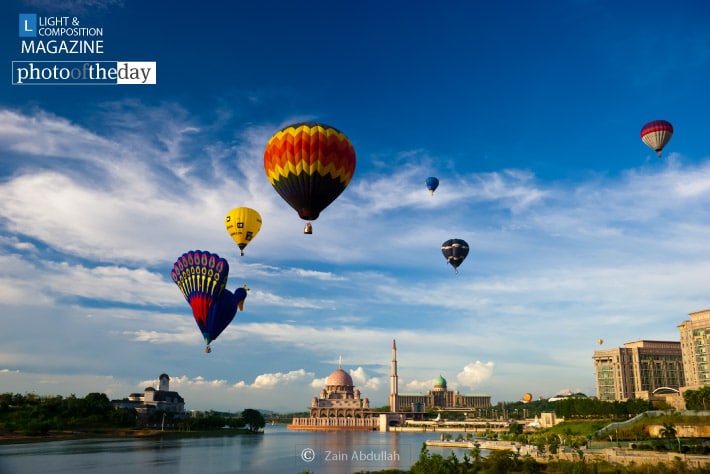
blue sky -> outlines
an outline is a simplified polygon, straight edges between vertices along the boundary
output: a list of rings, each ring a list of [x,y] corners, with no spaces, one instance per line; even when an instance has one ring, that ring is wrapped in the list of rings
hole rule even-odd
[[[0,391],[83,395],[97,390],[117,399],[144,388],[165,371],[191,409],[239,410],[251,407],[287,411],[304,409],[340,360],[375,407],[387,404],[391,339],[397,339],[401,393],[424,393],[440,373],[459,392],[490,394],[493,402],[517,400],[526,392],[547,398],[567,389],[595,395],[593,351],[641,339],[679,340],[677,326],[692,312],[710,307],[706,280],[710,267],[710,155],[707,150],[710,62],[709,6],[702,2],[612,2],[591,0],[538,2],[447,2],[437,6],[395,1],[323,5],[286,2],[199,2],[190,7],[168,8],[156,2],[120,1],[8,1],[1,6],[0,51],[9,70],[13,60],[90,60],[156,61],[157,85],[13,86],[9,76],[0,83],[0,377]],[[269,137],[282,126],[305,119],[332,124],[348,135],[357,151],[357,170],[347,190],[314,222],[314,235],[302,235],[302,221],[271,187],[263,170],[263,151]],[[206,355],[192,312],[168,274],[176,258],[191,248],[209,250],[229,259],[231,289],[246,283],[251,288],[243,310]],[[21,55],[18,13],[78,17],[83,25],[103,27],[104,54],[77,58]],[[240,205],[257,209],[264,225],[242,258],[223,226],[225,212]],[[676,132],[660,159],[639,140],[640,126],[653,119],[671,120]],[[458,275],[446,264],[439,245],[449,238],[465,238],[471,250]],[[424,180],[434,174],[442,183],[433,197],[425,189]]]

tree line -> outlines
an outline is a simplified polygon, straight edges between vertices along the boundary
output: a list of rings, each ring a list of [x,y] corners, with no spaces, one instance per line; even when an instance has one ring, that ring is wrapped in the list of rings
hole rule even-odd
[[[652,405],[648,400],[636,399],[631,399],[624,401],[606,401],[589,398],[573,398],[571,397],[555,402],[554,411],[557,417],[572,418],[605,418],[624,419],[637,415],[646,411],[654,409]]]
[[[208,411],[191,416],[158,410],[145,414],[140,414],[132,408],[115,408],[105,393],[89,393],[83,398],[72,395],[65,397],[60,395],[50,396],[39,396],[35,394],[0,393],[0,433],[16,433],[28,435],[42,435],[52,431],[106,431],[114,429],[152,428],[156,427],[188,431],[197,430],[213,430],[228,426],[235,428],[244,428],[251,432],[259,432],[265,425],[264,417],[258,410],[246,409],[239,414]]]

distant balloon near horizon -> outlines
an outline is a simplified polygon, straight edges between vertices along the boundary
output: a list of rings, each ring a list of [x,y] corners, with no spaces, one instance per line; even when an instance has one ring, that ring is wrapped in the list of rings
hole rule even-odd
[[[434,177],[428,177],[426,180],[426,184],[427,188],[430,192],[433,195],[439,185],[439,181],[438,178]]]
[[[598,339],[598,341],[597,341],[600,346],[603,345],[604,341],[603,339]]]
[[[232,209],[228,212],[225,218],[225,225],[226,229],[234,241],[238,246],[240,250],[240,255],[243,256],[245,247],[249,244],[258,233],[262,224],[262,219],[259,213],[253,209],[245,207],[240,207]]]
[[[521,400],[522,402],[527,403],[531,401],[532,401],[533,397],[531,393],[530,394],[529,392],[524,394]]]
[[[458,268],[468,255],[469,251],[469,246],[463,239],[450,239],[441,244],[441,250],[448,263],[451,264],[454,269],[455,273],[458,273]]]
[[[670,122],[663,120],[653,120],[642,127],[640,134],[642,141],[656,152],[659,158],[661,157],[662,151],[671,138],[674,132],[673,126]]]
[[[356,157],[354,147],[346,135],[336,128],[325,124],[313,122],[303,122],[286,126],[274,134],[268,142],[264,151],[264,166],[267,177],[276,191],[298,214],[301,219],[308,221],[316,220],[322,211],[334,201],[346,188],[354,175],[356,164]],[[312,226],[309,221],[304,229],[304,234],[312,233]]]

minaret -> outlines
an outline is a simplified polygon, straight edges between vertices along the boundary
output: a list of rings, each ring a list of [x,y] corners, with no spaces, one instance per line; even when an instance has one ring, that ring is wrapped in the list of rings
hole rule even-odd
[[[390,412],[399,413],[398,381],[397,369],[396,348],[396,342],[393,338],[392,351],[391,371],[390,382],[390,394],[389,398]]]

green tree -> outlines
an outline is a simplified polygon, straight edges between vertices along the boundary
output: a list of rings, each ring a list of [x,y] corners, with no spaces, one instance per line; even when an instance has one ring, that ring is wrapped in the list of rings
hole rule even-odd
[[[255,433],[257,432],[265,426],[265,420],[262,414],[258,410],[250,409],[245,409],[240,416],[249,430]]]
[[[444,458],[439,454],[431,454],[424,443],[422,444],[419,459],[411,468],[411,474],[446,474],[446,470]]]
[[[484,459],[482,455],[480,447],[475,447],[470,450],[472,473],[478,473],[482,469],[483,459]]]
[[[484,464],[485,472],[489,472],[492,474],[508,474],[516,471],[518,464],[517,454],[516,454],[509,450],[494,450],[484,459]]]
[[[519,435],[523,434],[524,427],[522,424],[516,423],[510,423],[509,428],[509,434],[514,435]]]
[[[698,390],[689,390],[684,393],[684,399],[687,409],[692,410],[706,410],[710,409],[710,386],[705,386]]]
[[[677,435],[677,431],[675,427],[672,423],[668,422],[664,422],[661,429],[659,431],[659,436],[664,439],[668,441],[669,449],[673,450],[672,449],[672,442],[676,439]],[[680,451],[680,440],[678,440],[679,448]]]

